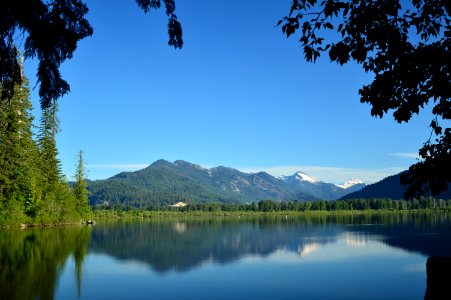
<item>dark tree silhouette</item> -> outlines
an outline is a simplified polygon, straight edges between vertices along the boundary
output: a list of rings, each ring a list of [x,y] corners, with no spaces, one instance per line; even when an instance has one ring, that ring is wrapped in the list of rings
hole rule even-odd
[[[306,61],[313,62],[324,53],[328,53],[330,60],[342,65],[352,61],[361,65],[365,71],[374,74],[374,80],[359,90],[360,101],[371,105],[371,115],[381,117],[391,111],[396,122],[407,122],[426,105],[432,101],[434,118],[431,123],[431,136],[418,153],[423,160],[411,166],[406,174],[401,178],[401,182],[408,186],[405,197],[421,196],[430,193],[437,195],[444,191],[451,180],[451,129],[444,127],[451,118],[451,0],[436,0],[432,1],[420,0],[403,1],[395,0],[293,0],[289,15],[277,23],[288,38],[297,32]]]
[[[93,34],[93,30],[85,16],[88,12],[88,8],[81,0],[1,0],[0,5],[0,69],[1,101],[12,98],[14,91],[13,87],[21,82],[20,64],[17,59],[18,53],[16,46],[17,41],[25,40],[24,47],[24,58],[31,58],[36,57],[39,61],[37,76],[39,86],[39,94],[42,108],[45,109],[49,107],[70,90],[70,86],[61,76],[59,68],[64,61],[71,58],[79,41]],[[183,46],[181,26],[175,14],[175,0],[163,0],[169,20],[168,28],[169,40],[169,45],[179,49]],[[137,4],[146,13],[151,9],[158,9],[161,5],[161,0],[136,0]]]

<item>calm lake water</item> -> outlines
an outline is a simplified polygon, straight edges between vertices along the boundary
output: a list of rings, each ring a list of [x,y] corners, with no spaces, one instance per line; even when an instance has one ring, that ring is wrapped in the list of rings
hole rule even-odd
[[[451,256],[451,216],[446,214],[327,217],[323,216],[248,218],[230,217],[194,220],[100,221],[96,226],[34,229],[0,229],[0,299],[423,299],[426,288],[426,259],[432,256]]]

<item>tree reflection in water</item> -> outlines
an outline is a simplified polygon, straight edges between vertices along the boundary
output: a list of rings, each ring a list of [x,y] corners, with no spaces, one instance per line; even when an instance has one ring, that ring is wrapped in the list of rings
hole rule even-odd
[[[88,250],[88,245],[92,231],[89,227],[61,227],[59,228],[43,228],[9,229],[0,230],[0,299],[43,299],[53,299],[59,276],[69,257],[73,256],[76,268],[76,275],[78,294],[81,290],[82,264]]]

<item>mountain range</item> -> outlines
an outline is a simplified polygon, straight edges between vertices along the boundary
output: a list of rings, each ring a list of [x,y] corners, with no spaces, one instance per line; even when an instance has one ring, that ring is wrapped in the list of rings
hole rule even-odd
[[[402,199],[406,190],[406,187],[400,184],[400,179],[402,172],[395,175],[389,176],[376,183],[367,186],[357,191],[344,195],[341,199],[353,199],[362,198],[366,199],[371,198],[381,198]],[[447,199],[451,199],[451,191],[448,187],[448,190],[439,195],[437,198]]]
[[[302,172],[297,172],[290,176],[275,177],[265,172],[251,173],[245,173],[235,169],[221,166],[212,168],[204,168],[199,165],[180,160],[173,162],[158,160],[146,168],[133,172],[123,172],[104,180],[88,181],[89,199],[91,205],[107,205],[122,204],[140,207],[150,205],[166,205],[181,201],[192,203],[219,202],[226,203],[244,203],[255,202],[265,199],[269,199],[277,201],[295,201],[334,200],[361,189],[366,186],[363,182],[357,179],[349,179],[342,185],[327,183],[312,177]]]
[[[342,197],[350,193],[360,190],[366,186],[361,180],[352,178],[347,180],[343,185],[337,185],[321,181],[302,172],[297,172],[291,176],[282,176],[278,177],[283,181],[290,187],[295,190],[301,191],[305,193],[313,196],[318,199],[325,200],[334,200]]]

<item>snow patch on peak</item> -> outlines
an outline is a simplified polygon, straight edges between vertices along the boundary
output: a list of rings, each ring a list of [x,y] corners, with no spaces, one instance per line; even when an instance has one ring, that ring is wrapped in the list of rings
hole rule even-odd
[[[319,182],[321,181],[303,172],[297,172],[292,176],[296,179],[301,181],[305,181],[313,183]]]
[[[290,176],[282,176],[279,178],[285,181],[297,180],[300,181],[306,181],[312,183],[316,183],[321,181],[303,172],[297,172]]]
[[[299,172],[297,172],[290,176],[280,175],[282,176],[277,176],[277,178],[285,182],[294,182],[299,181],[303,182],[316,183],[321,182],[321,181],[303,172],[297,171]]]
[[[360,184],[364,184],[364,182],[362,180],[353,178],[349,178],[343,183],[345,184],[339,185],[335,185],[341,188],[346,189],[355,185]]]

